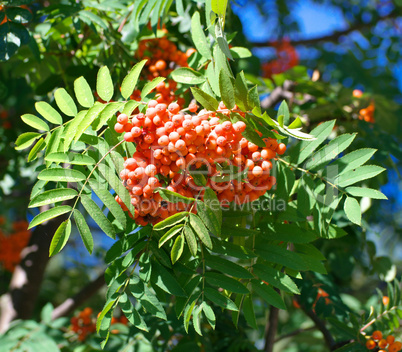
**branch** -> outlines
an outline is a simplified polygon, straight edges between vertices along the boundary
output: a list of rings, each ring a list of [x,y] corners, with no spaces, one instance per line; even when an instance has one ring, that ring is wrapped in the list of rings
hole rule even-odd
[[[336,343],[332,336],[330,332],[326,327],[324,322],[316,315],[314,311],[307,309],[301,305],[301,308],[305,313],[315,324],[318,330],[320,330],[324,337],[324,339],[329,350],[332,351]]]
[[[349,34],[354,31],[363,31],[371,28],[375,26],[380,22],[388,19],[392,19],[397,17],[401,15],[400,11],[397,10],[399,9],[395,9],[388,14],[382,17],[379,17],[374,21],[367,23],[358,22],[352,25],[348,28],[344,30],[340,31],[336,31],[329,35],[314,38],[297,40],[289,42],[294,46],[301,45],[308,45],[315,44],[321,42],[337,42],[341,37]],[[252,42],[252,47],[267,47],[272,46],[272,42]]]
[[[290,332],[286,334],[284,334],[275,339],[275,342],[277,342],[284,339],[295,336],[301,333],[314,330],[317,328],[314,324],[313,326],[306,328],[300,328]]]
[[[275,107],[275,105],[279,103],[283,100],[293,100],[294,103],[301,105],[309,101],[314,101],[315,97],[309,94],[303,94],[303,99],[295,99],[294,96],[295,95],[293,91],[296,85],[296,83],[287,79],[282,86],[275,87],[273,90],[268,96],[261,101],[261,106],[263,109],[267,109]]]
[[[61,317],[69,315],[72,312],[95,294],[98,290],[104,286],[105,282],[103,273],[94,280],[90,282],[85,286],[76,294],[71,298],[69,298],[62,303],[53,310],[52,315],[52,319],[54,320]]]
[[[277,333],[278,321],[279,309],[275,307],[271,306],[270,312],[269,314],[268,323],[266,327],[265,336],[265,344],[264,351],[267,352],[272,352],[274,347],[275,339],[276,331]]]

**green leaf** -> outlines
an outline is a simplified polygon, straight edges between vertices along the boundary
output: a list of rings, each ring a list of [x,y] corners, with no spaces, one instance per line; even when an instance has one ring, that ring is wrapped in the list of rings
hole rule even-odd
[[[171,75],[173,79],[177,82],[186,84],[195,85],[202,84],[205,80],[205,78],[201,73],[190,68],[184,67],[180,67],[171,72]]]
[[[218,109],[219,103],[216,99],[208,94],[197,88],[191,87],[191,91],[194,97],[204,108],[208,110],[215,111]]]
[[[102,66],[99,70],[97,75],[96,88],[98,96],[103,100],[107,102],[108,102],[112,99],[114,92],[114,88],[112,79],[109,70],[107,66]]]
[[[206,188],[204,194],[204,202],[198,201],[197,199],[197,208],[198,214],[204,223],[211,232],[216,235],[220,235],[221,231],[222,219],[222,211],[220,203],[215,192],[211,188]]]
[[[33,143],[41,134],[34,132],[27,132],[22,134],[17,138],[17,139],[15,143],[16,145],[15,149],[17,150],[21,150],[26,148],[33,144]]]
[[[222,308],[234,311],[238,311],[239,310],[235,303],[227,297],[221,294],[217,291],[215,289],[208,287],[207,286],[204,290],[205,294],[205,297]]]
[[[110,185],[113,190],[114,190],[132,214],[134,214],[135,210],[134,206],[131,203],[131,199],[130,194],[124,186],[114,170],[106,165],[101,163],[98,168],[101,173]]]
[[[368,188],[356,187],[347,187],[345,191],[349,194],[353,196],[360,197],[366,197],[374,199],[388,199],[383,193],[377,190]]]
[[[345,187],[356,183],[363,180],[372,178],[381,173],[386,169],[379,166],[373,165],[364,165],[352,170],[348,171],[338,176],[334,181],[335,184],[341,187]]]
[[[290,277],[282,272],[271,267],[267,265],[257,263],[253,265],[253,273],[260,279],[282,290],[287,292],[297,294],[301,294],[297,286]]]
[[[46,191],[35,196],[31,201],[28,207],[31,208],[38,207],[44,205],[51,204],[71,199],[78,195],[78,193],[76,190],[68,188],[64,188],[66,189],[55,189],[47,191]]]
[[[155,192],[158,192],[163,199],[169,202],[174,203],[181,203],[190,204],[194,202],[196,200],[193,198],[185,197],[178,193],[160,187],[155,189]]]
[[[354,169],[362,165],[372,157],[376,151],[376,149],[368,148],[363,148],[351,152],[338,159],[331,163],[330,168],[336,170],[336,173],[340,175],[341,174]]]
[[[257,114],[261,115],[261,109],[259,96],[258,92],[258,88],[259,87],[255,86],[249,90],[247,95],[248,103],[249,108],[253,110],[256,109]]]
[[[204,32],[201,26],[200,16],[199,12],[195,12],[192,17],[191,22],[191,36],[196,49],[203,57],[207,59],[212,59],[210,47],[208,43]]]
[[[310,141],[303,141],[297,144],[297,146],[290,152],[291,162],[294,163],[299,164],[306,160],[323,141],[325,141],[332,131],[335,124],[335,120],[327,121],[321,124],[312,130],[310,134],[317,139]]]
[[[182,17],[186,16],[185,15],[183,4],[183,0],[176,0],[176,10],[178,15]]]
[[[306,243],[311,242],[317,239],[318,235],[314,231],[300,227],[295,224],[275,224],[275,226],[263,229],[264,235],[266,240],[270,240],[290,242],[295,243]]]
[[[300,117],[298,117],[287,127],[290,129],[295,129],[300,128],[304,125],[303,124],[301,120]]]
[[[176,278],[172,275],[170,271],[157,262],[153,262],[152,269],[151,278],[152,282],[159,287],[164,291],[170,294],[181,297],[185,297],[187,296],[185,292],[178,282]]]
[[[194,214],[190,213],[190,224],[194,231],[207,248],[212,249],[212,244],[211,239],[208,233],[208,231],[204,224],[200,218],[200,217]]]
[[[72,220],[68,219],[64,221],[63,221],[58,228],[55,233],[52,239],[49,250],[49,255],[50,257],[58,253],[63,249],[67,242],[71,233],[71,221]]]
[[[170,229],[160,238],[159,243],[159,248],[163,246],[167,241],[174,237],[177,233],[181,231],[184,225],[185,224],[180,224],[175,226]]]
[[[230,292],[233,292],[241,294],[248,294],[249,290],[240,282],[234,279],[222,274],[214,272],[208,272],[204,274],[208,284],[222,288]]]
[[[242,47],[231,47],[230,49],[231,55],[232,53],[233,58],[237,59],[242,58],[247,58],[252,56],[252,54],[250,50],[246,48]]]
[[[155,316],[166,321],[167,317],[162,305],[155,295],[151,292],[149,288],[142,282],[138,276],[133,276],[130,280],[129,288],[131,293],[140,303],[145,310]]]
[[[271,287],[264,283],[260,282],[256,280],[252,280],[252,287],[255,292],[265,301],[270,305],[280,309],[286,310],[286,306],[281,296]]]
[[[54,96],[56,101],[56,103],[59,108],[65,115],[69,116],[73,116],[77,115],[77,108],[72,98],[71,97],[64,88],[60,88],[55,91],[55,92]]]
[[[81,202],[84,207],[88,213],[98,225],[105,233],[108,236],[114,239],[115,239],[116,234],[113,226],[106,217],[101,210],[91,198],[86,195],[82,195],[81,198]]]
[[[220,49],[228,59],[233,60],[232,54],[229,48],[229,46],[224,33],[221,26],[218,20],[215,24],[215,33],[216,41]]]
[[[128,299],[127,300],[124,304],[120,298],[119,303],[119,304],[124,314],[130,322],[132,324],[137,328],[144,331],[148,332],[150,330],[149,329],[144,320],[137,310],[134,307]]]
[[[45,131],[49,131],[49,127],[47,123],[38,117],[31,114],[25,114],[21,116],[21,118],[24,122],[26,124],[36,129]]]
[[[173,264],[180,258],[183,252],[184,246],[184,236],[182,233],[181,235],[177,237],[173,245],[171,252],[171,259]]]
[[[121,224],[123,228],[126,228],[127,223],[126,219],[126,215],[119,204],[116,201],[114,196],[109,192],[108,187],[91,178],[89,180],[89,184],[92,189],[99,198],[111,213],[117,221]]]
[[[271,245],[265,245],[261,243],[255,248],[255,253],[267,261],[273,263],[280,264],[291,269],[300,271],[301,270],[306,270],[306,265],[297,253],[293,252],[281,247],[270,244]]]
[[[181,213],[177,213],[169,217],[158,223],[154,226],[154,230],[156,231],[161,230],[167,227],[170,227],[182,221],[187,217],[189,213],[187,212],[179,212]]]
[[[100,17],[93,13],[93,12],[85,10],[82,10],[78,12],[78,16],[86,23],[94,23],[96,24],[105,30],[107,30],[107,25],[105,21]]]
[[[129,98],[132,94],[137,84],[139,76],[147,60],[142,60],[142,61],[136,64],[130,71],[124,79],[121,86],[121,93],[124,99],[128,100]]]
[[[290,121],[290,115],[288,106],[285,100],[283,100],[280,106],[279,105],[277,116],[278,114],[278,123],[279,121],[279,116],[283,116],[282,121],[283,121],[282,125],[280,122],[281,127],[286,126],[288,126]]]
[[[77,127],[76,132],[74,138],[75,142],[79,140],[81,136],[94,121],[105,108],[106,106],[103,104],[97,103],[90,109],[88,111]]]
[[[243,310],[244,316],[247,322],[253,329],[257,330],[258,328],[255,315],[254,309],[254,305],[252,300],[251,295],[247,295],[243,301]]]
[[[73,216],[81,237],[84,244],[89,253],[92,254],[94,243],[89,227],[84,217],[80,211],[76,209],[74,209],[74,211]]]
[[[49,104],[45,102],[41,101],[42,102],[36,102],[35,104],[35,108],[39,114],[41,114],[45,119],[54,124],[59,124],[60,126],[63,122],[61,115]]]
[[[233,109],[235,105],[235,98],[233,85],[231,79],[225,73],[222,68],[219,74],[219,84],[221,95],[222,100],[225,105],[228,109]]]
[[[192,255],[195,256],[197,255],[198,246],[197,244],[196,235],[191,227],[187,226],[185,226],[184,229],[184,233],[186,240],[187,244]]]
[[[215,313],[214,312],[212,308],[204,301],[201,305],[205,316],[206,317],[208,322],[212,328],[213,329],[215,329],[216,321]]]
[[[347,148],[352,142],[356,138],[356,133],[354,134],[344,134],[337,137],[331,141],[321,149],[311,156],[307,161],[304,168],[308,170],[317,170],[327,164],[333,159]]]
[[[47,146],[46,150],[45,155],[46,156],[54,152],[58,151],[61,141],[62,138],[61,137],[64,130],[64,126],[60,126],[56,128],[51,135],[49,141],[47,142]]]
[[[344,210],[349,220],[354,223],[360,226],[361,224],[361,210],[359,202],[354,198],[350,197],[347,197],[344,204]]]
[[[92,124],[92,128],[94,131],[98,131],[100,129],[114,116],[116,112],[120,110],[121,107],[125,105],[125,103],[123,102],[114,102],[107,104],[100,114],[95,119]]]
[[[212,11],[216,13],[216,14],[224,19],[225,17],[228,0],[211,0],[211,5]]]
[[[40,172],[38,176],[38,179],[47,181],[62,182],[75,182],[82,181],[86,179],[86,177],[84,174],[77,170],[72,169],[56,168],[52,168],[50,169],[46,169]]]
[[[190,304],[187,304],[183,316],[184,323],[184,327],[187,334],[188,333],[188,329],[191,318],[192,313],[196,303],[196,300],[192,300],[194,301]]]
[[[246,129],[242,134],[246,139],[259,146],[263,148],[265,147],[265,143],[261,137],[260,137],[256,131],[256,126],[255,128],[254,122],[251,115],[250,114],[246,114]],[[233,113],[230,115],[236,117],[237,120],[241,120],[244,121],[244,119],[240,119],[239,116],[241,117],[238,113]]]
[[[198,334],[202,336],[201,323],[200,315],[202,311],[202,307],[201,305],[194,309],[193,318],[193,325],[195,330]]]
[[[126,102],[123,109],[122,113],[128,115],[126,116],[130,116],[135,109],[141,104],[141,102],[132,100],[131,100],[127,102]]]
[[[65,205],[63,206],[57,206],[48,210],[42,212],[33,218],[33,219],[30,223],[28,229],[30,229],[44,222],[59,216],[68,212],[72,210],[71,206]]]
[[[141,92],[141,99],[144,100],[147,95],[160,83],[164,81],[167,78],[161,77],[157,77],[152,80],[153,81],[146,83]]]
[[[246,80],[243,71],[242,71],[236,76],[234,92],[235,96],[235,101],[236,103],[242,111],[246,111],[249,110],[248,99],[247,100],[248,93],[248,89]]]
[[[91,88],[90,87],[88,83],[83,76],[81,76],[74,81],[74,89],[77,100],[81,106],[88,108],[92,107],[94,103],[94,99]]]
[[[44,149],[46,145],[44,141],[46,140],[43,138],[42,138],[38,140],[34,146],[30,151],[28,156],[27,161],[30,162],[36,159],[37,158],[37,154],[43,149]]]
[[[205,259],[206,265],[212,269],[220,271],[228,275],[238,278],[249,279],[253,278],[253,275],[247,270],[241,266],[232,261],[219,257],[215,255],[208,255]]]
[[[105,317],[107,314],[112,308],[115,303],[115,300],[111,300],[111,301],[105,303],[105,305],[102,310],[97,319],[96,326],[97,332],[98,334],[101,328],[102,321]]]
[[[75,153],[71,152],[70,153],[60,152],[55,152],[57,153],[53,153],[46,156],[44,160],[57,163],[63,163],[77,165],[92,165],[96,164],[96,162],[92,157],[82,154]]]
[[[70,120],[66,126],[65,132],[64,135],[64,152],[68,151],[73,140],[75,135],[76,135],[78,126],[79,126],[84,119],[88,111],[89,110],[83,110],[78,113],[76,117],[71,120]]]

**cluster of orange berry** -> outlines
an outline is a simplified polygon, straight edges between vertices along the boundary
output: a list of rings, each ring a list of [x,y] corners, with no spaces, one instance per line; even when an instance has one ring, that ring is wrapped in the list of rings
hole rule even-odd
[[[378,352],[397,352],[402,350],[402,343],[398,341],[395,341],[395,337],[391,335],[390,335],[383,339],[383,335],[381,331],[377,330],[375,331],[374,331],[371,337],[366,343],[366,347],[370,350],[377,349]]]
[[[374,123],[375,121],[374,117],[375,107],[374,101],[371,101],[368,107],[360,110],[359,113],[358,118],[367,122]],[[353,97],[358,98],[362,97],[363,93],[361,90],[356,89],[354,90],[353,91]]]
[[[78,341],[84,341],[88,335],[96,331],[96,324],[95,320],[93,316],[93,312],[92,308],[87,307],[76,316],[73,316],[70,321],[71,325],[70,329],[78,335]]]
[[[261,67],[263,77],[269,78],[273,76],[272,75],[281,73],[286,71],[295,66],[299,64],[299,57],[295,47],[293,47],[288,39],[283,39],[285,40],[272,42],[270,45],[276,49],[276,53],[277,59],[263,64]]]
[[[73,316],[70,321],[71,325],[70,330],[76,333],[79,341],[84,341],[88,336],[96,331],[96,319],[94,315],[93,316],[93,311],[91,307],[87,307],[80,312],[79,312],[77,316]],[[128,321],[126,317],[123,315],[119,318],[113,317],[111,321],[111,325],[118,323],[122,324],[127,325]],[[117,333],[119,330],[112,330],[111,333]]]
[[[152,79],[159,76],[167,77],[176,66],[187,67],[187,60],[196,50],[192,48],[188,49],[185,53],[179,50],[175,44],[166,37],[159,38],[155,38],[142,40],[139,44],[137,54],[138,58],[144,59],[148,59],[146,66],[149,72],[148,79]]]
[[[270,175],[272,164],[271,160],[278,154],[283,154],[287,147],[273,139],[265,139],[266,146],[262,148],[241,136],[247,125],[242,121],[233,123],[227,120],[223,122],[217,117],[217,113],[204,110],[195,115],[185,114],[178,103],[165,104],[151,99],[145,113],[134,114],[131,118],[124,114],[119,114],[115,128],[116,132],[124,134],[125,141],[135,143],[136,151],[131,157],[125,160],[124,168],[119,175],[131,195],[131,202],[135,208],[135,214],[128,214],[139,224],[143,226],[149,223],[154,225],[177,212],[190,209],[196,213],[196,206],[182,203],[174,204],[163,201],[159,193],[154,192],[156,188],[163,187],[186,197],[203,198],[203,187],[199,187],[190,173],[200,171],[206,178],[206,185],[215,191],[220,202],[217,206],[227,206],[231,202],[238,204],[254,201],[260,197],[276,183],[275,177]],[[229,111],[221,101],[217,112],[229,117]],[[194,113],[198,110],[197,104],[191,103],[187,110]],[[231,170],[229,177],[223,179],[222,167]],[[115,199],[122,207],[124,211],[128,210],[119,197]]]
[[[0,262],[6,271],[13,272],[15,268],[20,262],[20,256],[22,249],[26,247],[29,241],[31,235],[31,231],[27,230],[29,224],[25,221],[17,221],[12,224],[12,233],[7,233],[0,228]],[[0,225],[4,225],[5,221],[4,217],[0,217]]]
[[[177,83],[173,80],[169,80],[167,81],[161,82],[155,87],[156,93],[155,100],[159,103],[169,104],[175,101],[181,106],[183,106],[185,102],[185,99],[176,95]],[[136,89],[130,97],[131,100],[141,101],[141,91]],[[136,109],[135,112],[139,112]]]

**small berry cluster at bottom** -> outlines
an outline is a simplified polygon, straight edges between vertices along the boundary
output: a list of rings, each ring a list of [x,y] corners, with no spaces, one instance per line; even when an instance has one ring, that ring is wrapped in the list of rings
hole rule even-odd
[[[390,335],[385,338],[384,337],[381,331],[377,330],[376,331],[375,330],[368,341],[367,339],[366,345],[367,349],[372,350],[374,350],[380,352],[397,352],[402,350],[402,342],[398,341],[395,341],[395,337],[391,335]]]
[[[88,307],[84,309],[75,316],[71,318],[70,322],[71,322],[70,330],[76,333],[78,341],[83,341],[87,339],[88,335],[92,334],[96,332],[96,319],[93,313],[92,308]],[[127,325],[128,321],[126,317],[123,315],[119,318],[113,317],[111,321],[111,325],[118,323],[122,324]],[[112,329],[110,333],[117,333],[120,332],[116,329]]]
[[[28,245],[31,235],[31,231],[27,229],[29,224],[25,220],[20,221],[12,223],[12,231],[9,233],[3,229],[0,228],[0,263],[6,271],[13,272],[15,268],[19,263],[21,259],[20,255],[22,250]],[[0,216],[0,225],[5,224],[5,218]]]

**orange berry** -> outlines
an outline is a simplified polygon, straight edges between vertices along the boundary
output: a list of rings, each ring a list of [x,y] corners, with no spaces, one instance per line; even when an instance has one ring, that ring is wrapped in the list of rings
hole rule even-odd
[[[172,103],[170,104],[169,104],[168,108],[169,112],[173,114],[177,114],[180,110],[180,106],[176,103]]]
[[[376,348],[377,345],[375,341],[371,339],[366,342],[366,347],[367,349],[371,350],[375,348]]]
[[[382,339],[382,332],[378,330],[377,330],[373,332],[372,337],[373,339],[377,341]]]
[[[116,123],[114,127],[114,128],[117,133],[122,133],[126,130],[124,130],[124,125],[120,124],[121,123]]]
[[[401,350],[402,348],[402,343],[398,341],[395,341],[395,342],[391,344],[388,348],[388,351],[391,352],[397,352]]]
[[[388,344],[388,343],[385,339],[381,339],[378,343],[378,347],[381,348],[385,348]]]
[[[388,344],[392,344],[395,340],[395,337],[392,335],[388,335],[386,339],[386,340]]]
[[[123,125],[127,123],[128,121],[128,116],[125,114],[120,114],[117,118],[117,122]]]
[[[167,146],[169,143],[169,137],[165,135],[166,136],[161,136],[158,140],[158,144],[161,146]]]
[[[283,143],[279,143],[281,144],[278,144],[276,151],[279,155],[283,155],[285,153],[286,149],[286,145]]]
[[[166,67],[166,62],[163,60],[158,60],[155,64],[156,69],[159,71],[161,71],[165,69]]]
[[[384,306],[387,306],[389,303],[389,297],[387,296],[383,296],[382,301]]]

